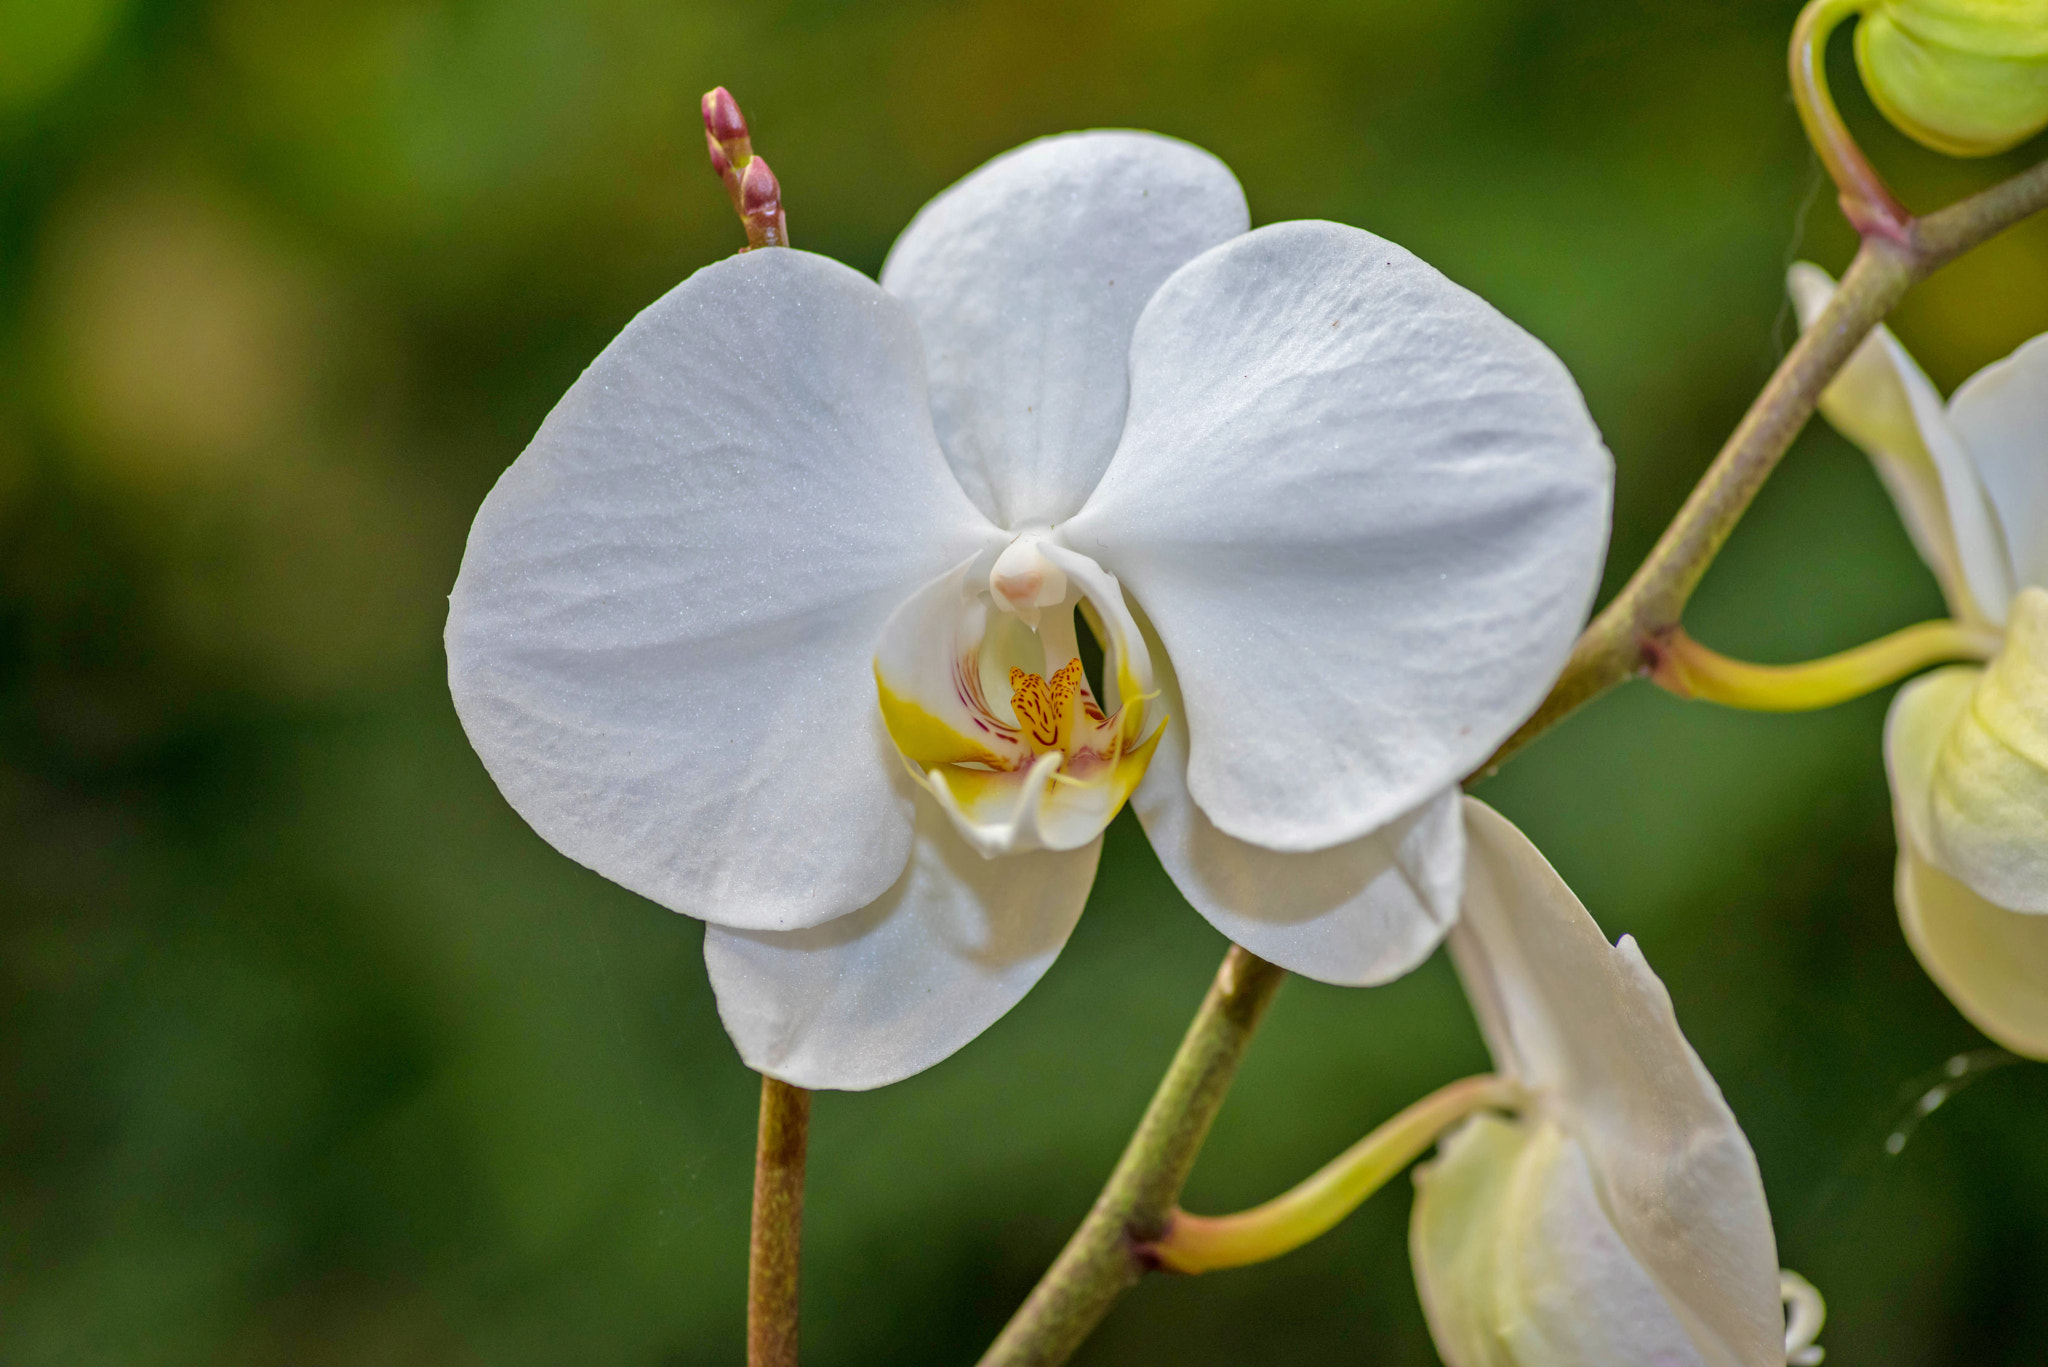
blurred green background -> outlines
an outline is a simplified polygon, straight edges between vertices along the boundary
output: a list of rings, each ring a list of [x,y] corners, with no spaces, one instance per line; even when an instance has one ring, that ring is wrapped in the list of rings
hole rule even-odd
[[[1790,1],[1394,0],[687,4],[645,0],[0,0],[0,1361],[10,1364],[729,1364],[739,1361],[755,1084],[719,1030],[698,953],[701,931],[555,856],[506,808],[462,739],[443,686],[438,634],[470,512],[579,369],[642,304],[742,240],[703,158],[696,95],[729,84],[782,178],[796,243],[871,270],[920,203],[997,151],[1052,130],[1139,125],[1195,140],[1236,168],[1258,220],[1329,216],[1397,238],[1545,338],[1576,371],[1620,465],[1610,591],[1644,550],[1789,341],[1779,280],[1796,252],[1839,271],[1852,246],[1799,134],[1782,75]],[[1879,697],[1816,716],[1758,717],[1680,704],[1638,684],[1569,723],[1486,788],[1573,882],[1611,935],[1637,934],[1757,1147],[1786,1261],[1828,1295],[1830,1362],[2037,1364],[2048,1329],[2048,1074],[2006,1067],[1939,1110],[1895,1159],[1881,1145],[1919,1080],[1980,1040],[1917,970],[1895,926]],[[955,1060],[882,1093],[818,1098],[803,1309],[809,1363],[968,1363],[1086,1208],[1224,948],[1178,897],[1125,816],[1083,925],[1040,989]],[[1189,1207],[1220,1212],[1273,1194],[1429,1087],[1484,1065],[1476,1033],[1442,959],[1389,989],[1285,987],[1190,1187]],[[1802,659],[1940,612],[1938,599],[1860,455],[1820,429],[1806,434],[1704,587],[1691,623],[1702,640],[1757,659]],[[1405,1179],[1320,1243],[1263,1268],[1141,1287],[1084,1353],[1087,1363],[1432,1363],[1407,1264]],[[1945,389],[2048,325],[2048,224],[2032,224],[1917,290],[1894,324]],[[2042,153],[1964,165],[1921,152],[1874,120],[1839,49],[1836,82],[1851,120],[1911,204],[1942,203]]]

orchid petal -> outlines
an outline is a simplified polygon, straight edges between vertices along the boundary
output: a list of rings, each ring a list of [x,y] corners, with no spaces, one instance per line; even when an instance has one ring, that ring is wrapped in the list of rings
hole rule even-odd
[[[1902,837],[1896,879],[1896,900],[1905,937],[1925,970],[1959,1011],[1990,1038],[2023,1057],[2048,1061],[2048,916],[2017,912],[1993,904],[1932,864]]]
[[[1883,748],[1901,843],[1931,854],[1936,841],[1930,804],[1935,773],[1944,745],[1959,720],[1966,712],[1985,671],[1978,666],[1954,665],[1926,673],[1904,685],[1894,697],[1886,717]]]
[[[1886,722],[1886,755],[1900,822],[1923,855],[1994,905],[2017,911],[2048,914],[2048,591],[2030,587],[2015,600],[2007,642],[1987,668],[1952,667],[1929,674],[1901,689]]]
[[[1600,578],[1613,465],[1564,366],[1532,336],[1398,246],[1344,225],[1301,221],[1266,227],[1212,250],[1179,271],[1154,295],[1133,336],[1130,416],[1123,441],[1090,502],[1064,528],[1068,541],[1118,575],[1155,626],[1180,680],[1189,735],[1188,790],[1217,829],[1240,840],[1288,852],[1325,849],[1373,832],[1414,810],[1473,770],[1536,706],[1565,659]]]
[[[1937,820],[1935,797],[1952,736],[1968,721],[1990,671],[1958,665],[1922,676],[1899,690],[1887,717],[1884,752],[1892,789],[1900,852],[1894,892],[1907,941],[1928,974],[1963,1014],[1994,1040],[2029,1057],[2048,1059],[2048,916],[2013,909],[1986,898],[1936,861],[1943,824]],[[2024,609],[2038,591],[2032,589],[2022,596],[2021,621],[2030,615]]]
[[[1381,830],[1322,851],[1285,854],[1236,839],[1216,829],[1188,794],[1185,774],[1188,750],[1184,708],[1174,670],[1154,644],[1160,708],[1168,718],[1164,734],[1131,804],[1164,868],[1188,901],[1227,938],[1286,970],[1347,987],[1381,984],[1413,970],[1435,949],[1457,915],[1465,856],[1462,806],[1455,786]]]
[[[1012,529],[1055,522],[1081,506],[1116,447],[1127,400],[1126,362],[1133,325],[1153,292],[1174,270],[1203,251],[1246,231],[1249,221],[1242,191],[1221,161],[1188,144],[1146,132],[1089,132],[1036,140],[985,165],[929,203],[897,240],[883,269],[882,284],[910,305],[926,340],[934,416],[940,439],[964,487],[995,521]]]
[[[1527,1126],[1480,1113],[1465,1122],[1441,1140],[1438,1157],[1414,1169],[1415,1194],[1411,1210],[1409,1244],[1416,1287],[1432,1339],[1446,1367],[1518,1367],[1498,1331],[1497,1303],[1503,1248],[1502,1228],[1514,1218],[1508,1203],[1515,1189],[1515,1163],[1533,1131]]]
[[[1891,496],[1915,548],[1936,577],[1953,614],[1968,620],[1981,619],[1965,584],[1940,475],[1922,437],[1900,377],[1901,369],[1915,365],[1886,327],[1879,325],[1856,349],[1819,398],[1819,411],[1842,436],[1864,451]],[[1812,328],[1835,291],[1836,281],[1812,263],[1796,262],[1788,271],[1787,286],[1802,328]]]
[[[1940,480],[1964,588],[1985,621],[2003,625],[2008,604],[2016,588],[2010,556],[1986,490],[1933,385],[1894,341],[1888,349]]]
[[[1063,774],[1058,753],[1043,755],[1029,769],[1000,773],[960,767],[936,767],[928,772],[926,785],[963,840],[988,859],[1037,850],[1070,850],[1096,839],[1120,810],[1145,771],[1157,739],[1156,735],[1084,778]]]
[[[2048,587],[2048,333],[2030,340],[2009,356],[1981,370],[1954,393],[1949,406],[1949,420],[1977,470],[2002,527],[2016,586]]]
[[[1783,1327],[1774,1236],[1754,1155],[1714,1082],[1678,1027],[1668,994],[1629,936],[1611,947],[1594,920],[1525,836],[1485,804],[1466,799],[1470,859],[1464,913],[1448,942],[1498,1063],[1539,1094],[1555,1097],[1559,1122],[1584,1151],[1598,1201],[1634,1258],[1658,1285],[1709,1367],[1762,1367],[1783,1362]]]
[[[451,691],[469,737],[508,800],[543,838],[574,859],[672,909],[725,925],[789,929],[818,923],[872,902],[899,878],[911,844],[911,798],[877,710],[870,659],[884,619],[909,592],[979,548],[993,532],[953,480],[929,423],[917,327],[901,304],[852,270],[819,256],[783,249],[746,254],[703,269],[634,319],[577,381],[482,504],[452,596],[446,637]]]
[[[802,1087],[865,1090],[898,1081],[948,1058],[1000,1018],[1043,976],[1064,945],[1082,910],[1095,874],[1101,841],[1067,852],[1037,852],[989,862],[965,847],[933,803],[920,800],[912,854],[898,882],[873,904],[823,926],[787,933],[706,928],[704,953],[723,1023],[748,1067]]]
[[[1857,349],[1821,397],[1820,409],[1841,434],[1865,451],[1892,496],[1914,544],[1939,581],[1953,613],[1965,619],[2002,623],[2006,602],[2013,590],[2004,544],[1983,487],[1933,385],[1887,327],[1879,326]],[[1835,282],[1816,266],[1797,262],[1788,274],[1788,287],[1804,327],[1812,327],[1835,290]]]
[[[1583,1150],[1554,1122],[1511,1121],[1481,1113],[1445,1139],[1438,1159],[1417,1170],[1410,1240],[1419,1293],[1438,1350],[1449,1367],[1698,1367],[1705,1361],[1660,1290],[1632,1254],[1602,1209]]]

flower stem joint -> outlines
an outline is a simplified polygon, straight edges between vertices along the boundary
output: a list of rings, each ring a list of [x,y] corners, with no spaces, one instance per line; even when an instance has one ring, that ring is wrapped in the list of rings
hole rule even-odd
[[[709,159],[748,235],[748,249],[790,244],[778,181],[766,161],[753,152],[750,131],[734,97],[722,85],[705,94],[700,101]]]
[[[1885,118],[1921,144],[1955,157],[1987,156],[2011,148],[2048,126],[2048,0],[1809,0],[1792,28],[1790,74],[1795,103],[1816,151],[1838,188],[1844,213],[1860,233],[1909,245],[1911,218],[1851,136],[1829,93],[1824,63],[1828,38],[1846,19],[1859,18],[1854,43],[1860,76]]]

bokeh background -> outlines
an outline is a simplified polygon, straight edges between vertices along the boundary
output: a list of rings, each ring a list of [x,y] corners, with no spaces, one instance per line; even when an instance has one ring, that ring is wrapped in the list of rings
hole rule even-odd
[[[1169,0],[854,4],[843,0],[0,0],[0,1360],[10,1364],[729,1364],[739,1361],[755,1084],[719,1030],[699,956],[700,930],[555,856],[503,804],[463,740],[444,689],[438,632],[471,511],[577,371],[641,305],[742,240],[703,158],[694,101],[716,82],[737,91],[783,181],[796,242],[870,271],[923,200],[1011,144],[1065,128],[1139,125],[1195,140],[1236,168],[1259,221],[1329,216],[1400,240],[1545,338],[1576,371],[1620,466],[1610,591],[1647,546],[1789,341],[1780,278],[1797,253],[1839,270],[1852,246],[1799,134],[1782,75],[1791,0]],[[1681,704],[1636,684],[1550,736],[1484,790],[1535,837],[1613,935],[1636,934],[1756,1145],[1786,1261],[1827,1293],[1831,1362],[2035,1364],[2048,1329],[2048,1073],[2008,1066],[1954,1097],[1892,1157],[1883,1141],[1949,1056],[1984,1045],[1917,970],[1895,926],[1879,696],[1820,715],[1767,718]],[[1086,1208],[1224,948],[1178,897],[1126,816],[1080,930],[1042,986],[975,1046],[906,1084],[817,1100],[804,1308],[811,1364],[971,1362]],[[1189,1207],[1220,1212],[1272,1195],[1423,1091],[1485,1062],[1442,959],[1385,990],[1285,987],[1193,1180]],[[1824,428],[1803,437],[1699,595],[1694,634],[1752,659],[1803,659],[1939,613],[1939,601],[1862,458]],[[1084,1352],[1085,1363],[1433,1363],[1407,1264],[1405,1178],[1319,1244],[1259,1269],[1144,1285]],[[1914,292],[1894,325],[1945,389],[2048,325],[2048,223],[2017,230]],[[1850,118],[1913,205],[1942,203],[2042,153],[1964,165],[1921,152],[1877,122],[1839,49],[1836,81]]]

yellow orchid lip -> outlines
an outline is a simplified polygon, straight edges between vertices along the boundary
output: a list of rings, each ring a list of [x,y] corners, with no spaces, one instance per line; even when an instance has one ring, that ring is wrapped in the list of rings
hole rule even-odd
[[[1079,847],[1098,836],[1141,780],[1164,727],[1162,718],[1147,733],[1150,660],[1113,576],[1041,534],[1027,534],[1014,540],[989,566],[984,554],[914,596],[890,619],[874,663],[882,721],[913,776],[938,802],[965,840],[984,855]],[[1115,706],[1104,706],[1082,667],[1074,619],[1083,610],[1113,663]],[[1061,586],[1061,597],[1018,591],[1026,584]],[[999,705],[990,699],[1006,677],[1009,696]]]

